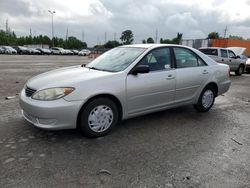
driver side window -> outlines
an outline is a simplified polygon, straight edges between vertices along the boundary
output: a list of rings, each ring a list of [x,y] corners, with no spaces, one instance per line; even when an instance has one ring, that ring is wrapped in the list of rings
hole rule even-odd
[[[168,48],[159,48],[154,50],[153,50],[143,58],[139,64],[140,65],[148,65],[151,73],[152,70],[153,71],[158,71],[165,70],[171,68],[171,58],[170,49]]]
[[[229,58],[236,58],[236,56],[232,51],[228,51],[229,53]]]

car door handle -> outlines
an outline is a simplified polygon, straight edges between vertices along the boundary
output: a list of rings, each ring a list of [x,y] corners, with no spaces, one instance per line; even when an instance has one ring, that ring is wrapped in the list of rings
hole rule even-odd
[[[210,73],[206,70],[204,70],[202,74],[207,74]]]
[[[167,75],[169,76],[165,79],[167,80],[171,80],[175,78],[173,75]]]
[[[223,61],[224,61],[224,59],[220,60]]]
[[[228,61],[231,62],[231,59]]]

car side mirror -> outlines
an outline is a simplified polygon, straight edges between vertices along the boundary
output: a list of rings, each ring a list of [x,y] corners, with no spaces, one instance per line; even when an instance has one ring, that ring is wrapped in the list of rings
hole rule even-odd
[[[237,54],[236,59],[240,59],[240,56],[238,55]]]
[[[150,71],[149,66],[147,65],[139,65],[137,66],[133,69],[131,73],[132,75],[136,75],[140,73],[142,74],[147,73]]]

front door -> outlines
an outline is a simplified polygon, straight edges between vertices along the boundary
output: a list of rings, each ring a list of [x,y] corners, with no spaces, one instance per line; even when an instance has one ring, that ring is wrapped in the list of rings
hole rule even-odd
[[[175,80],[176,74],[175,69],[172,69],[171,56],[170,49],[166,47],[162,48],[158,48],[153,50],[144,57],[137,66],[140,65],[148,65],[150,69],[150,73],[140,74],[135,75],[129,74],[127,77],[127,107],[129,115],[140,113],[146,111],[152,111],[166,106],[170,104],[174,103],[175,87]]]

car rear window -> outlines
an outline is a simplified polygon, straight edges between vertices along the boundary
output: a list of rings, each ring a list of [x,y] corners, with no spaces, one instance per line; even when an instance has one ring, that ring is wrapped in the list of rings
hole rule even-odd
[[[218,56],[218,52],[217,49],[199,49],[199,51],[200,51],[207,55],[213,55]]]

